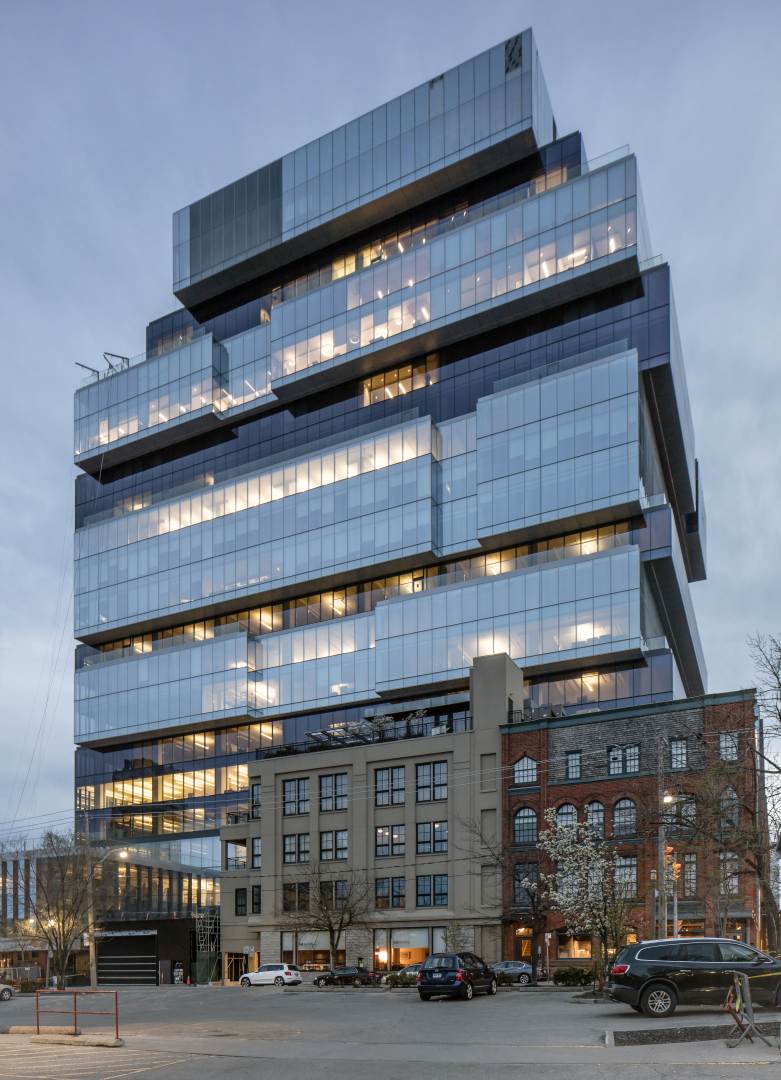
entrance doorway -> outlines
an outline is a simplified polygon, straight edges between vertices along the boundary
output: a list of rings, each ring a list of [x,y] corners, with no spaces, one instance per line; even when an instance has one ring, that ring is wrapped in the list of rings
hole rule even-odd
[[[227,982],[238,982],[243,974],[247,972],[247,956],[242,953],[225,953],[225,977]]]

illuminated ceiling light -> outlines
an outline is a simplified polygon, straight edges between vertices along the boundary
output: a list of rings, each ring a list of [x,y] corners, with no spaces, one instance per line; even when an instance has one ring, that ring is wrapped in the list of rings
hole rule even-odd
[[[397,244],[398,249],[400,253],[404,253],[405,249],[403,245],[399,240]]]
[[[383,294],[381,289],[377,291],[377,295],[378,299],[382,300],[383,298]]]
[[[257,394],[258,392],[252,385],[249,381],[249,380],[245,378],[244,381],[245,385],[249,388],[250,392]]]
[[[407,283],[408,285],[408,287],[413,287],[414,283],[414,280],[410,278]]]
[[[158,411],[158,416],[160,421],[163,422],[167,422],[166,419],[165,415],[161,412]]]
[[[550,271],[546,260],[542,260],[541,265],[541,269],[544,277],[546,278],[550,276]]]
[[[421,313],[424,319],[424,320],[428,321],[430,317],[428,309],[424,306],[422,306],[421,309]]]

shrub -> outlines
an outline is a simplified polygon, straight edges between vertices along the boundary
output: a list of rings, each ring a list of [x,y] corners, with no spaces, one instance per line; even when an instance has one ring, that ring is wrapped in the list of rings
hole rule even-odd
[[[397,972],[391,972],[387,979],[387,984],[392,988],[414,988],[417,984],[415,975],[404,975]]]
[[[553,981],[556,985],[576,987],[585,987],[593,984],[593,974],[592,969],[575,966],[561,967],[556,969],[553,975]]]

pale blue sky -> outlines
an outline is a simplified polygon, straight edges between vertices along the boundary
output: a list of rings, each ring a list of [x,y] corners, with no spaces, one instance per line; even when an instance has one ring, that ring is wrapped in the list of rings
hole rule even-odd
[[[0,302],[3,382],[0,667],[0,789],[3,806],[0,841],[7,837],[9,818],[68,811],[72,803],[72,648],[69,607],[72,522],[72,393],[79,377],[76,361],[95,365],[104,350],[133,355],[143,349],[145,322],[171,309],[171,214],[175,209],[532,24],[560,132],[582,128],[591,157],[628,142],[638,156],[653,245],[672,265],[697,441],[708,503],[709,581],[693,587],[713,691],[752,685],[746,635],[781,630],[781,589],[778,575],[781,387],[779,376],[781,109],[781,5],[776,0],[657,2],[582,0],[358,3],[354,0],[299,0],[294,4],[189,2],[0,0]]]

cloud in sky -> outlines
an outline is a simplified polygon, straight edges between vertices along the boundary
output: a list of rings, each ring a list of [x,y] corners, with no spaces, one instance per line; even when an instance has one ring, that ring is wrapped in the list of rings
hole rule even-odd
[[[593,157],[629,142],[637,155],[654,248],[671,262],[708,513],[709,581],[693,588],[713,691],[751,685],[753,676],[745,647],[748,633],[781,630],[781,588],[777,564],[781,531],[779,211],[781,80],[777,57],[781,7],[775,0],[754,0],[739,7],[725,2],[504,2],[476,5],[398,0],[391,4],[302,0],[294,5],[139,0],[133,4],[31,2],[4,6],[0,47],[0,207],[0,303],[3,331],[3,380],[0,671],[0,790],[6,794],[0,841],[12,817],[67,812],[72,804],[72,655],[70,597],[72,506],[72,394],[80,375],[76,361],[94,364],[104,350],[130,355],[143,350],[145,322],[171,309],[171,214],[175,209],[532,24],[561,133],[580,128]]]

